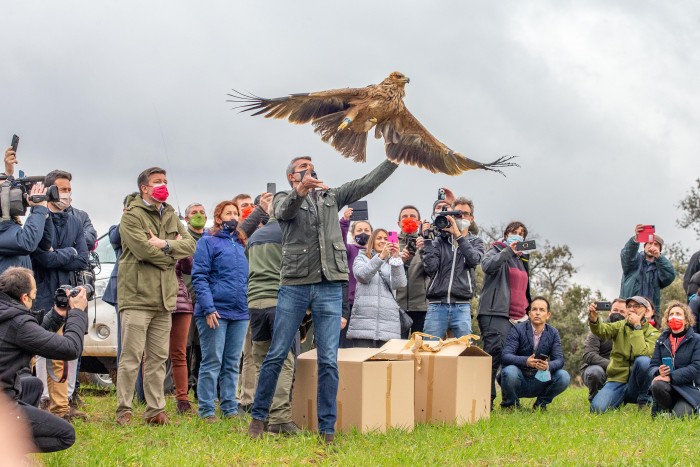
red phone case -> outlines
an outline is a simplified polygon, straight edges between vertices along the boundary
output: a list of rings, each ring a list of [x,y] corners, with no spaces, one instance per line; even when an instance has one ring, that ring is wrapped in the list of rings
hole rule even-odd
[[[642,230],[638,233],[636,239],[638,243],[646,243],[654,241],[655,227],[654,225],[644,225]]]

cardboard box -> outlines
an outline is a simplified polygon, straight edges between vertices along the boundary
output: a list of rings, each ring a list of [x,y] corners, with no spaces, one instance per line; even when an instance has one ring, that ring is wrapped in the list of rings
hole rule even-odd
[[[412,360],[396,361],[375,361],[371,359],[380,349],[355,348],[338,350],[339,384],[337,399],[337,412],[336,431],[347,431],[354,427],[361,432],[377,430],[383,432],[390,426],[410,430],[414,427],[414,364]],[[292,400],[292,417],[297,426],[317,431],[317,386],[318,378],[316,349],[298,356],[296,375]]]
[[[415,361],[415,423],[441,422],[462,424],[471,423],[490,416],[490,390],[491,356],[478,347],[457,343],[445,346],[437,352],[419,351],[414,355],[412,351],[404,348],[409,341],[405,340],[391,340],[381,348],[381,352],[373,357],[400,360],[409,358]],[[434,343],[426,342],[429,346]]]

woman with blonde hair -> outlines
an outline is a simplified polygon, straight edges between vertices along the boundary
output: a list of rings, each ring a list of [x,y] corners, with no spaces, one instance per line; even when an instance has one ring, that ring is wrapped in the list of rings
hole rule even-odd
[[[353,267],[357,282],[353,308],[348,327],[347,337],[353,341],[354,347],[380,347],[388,340],[401,338],[400,310],[395,298],[396,289],[406,285],[406,276],[402,260],[399,256],[399,248],[397,243],[387,241],[387,231],[383,229],[375,229],[369,239],[366,250],[356,256]]]
[[[672,301],[667,306],[662,319],[662,333],[656,343],[648,374],[653,378],[651,386],[651,391],[655,401],[652,410],[652,416],[662,413],[669,413],[677,417],[689,416],[695,414],[700,406],[700,335],[694,332],[693,328],[695,321],[693,314],[687,305],[679,301]]]

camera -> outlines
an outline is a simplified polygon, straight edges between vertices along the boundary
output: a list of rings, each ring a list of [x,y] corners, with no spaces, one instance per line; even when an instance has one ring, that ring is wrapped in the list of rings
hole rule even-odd
[[[46,201],[57,201],[60,199],[57,186],[48,186],[46,195],[34,195],[30,197],[27,196],[34,184],[45,180],[43,176],[33,176],[25,177],[21,176],[16,179],[12,176],[0,176],[0,214],[3,220],[9,220],[12,216],[25,216],[29,198],[34,203]]]
[[[451,216],[455,218],[462,218],[462,211],[449,211],[444,208],[439,212],[435,215],[433,223],[431,227],[433,227],[438,230],[442,230],[447,228],[450,226],[450,222],[447,218],[447,216]]]
[[[75,287],[68,285],[62,285],[54,292],[54,303],[57,308],[68,308],[69,304],[69,299],[78,295],[83,288],[86,291],[87,299],[91,300],[94,294],[94,287],[89,284],[86,284]]]

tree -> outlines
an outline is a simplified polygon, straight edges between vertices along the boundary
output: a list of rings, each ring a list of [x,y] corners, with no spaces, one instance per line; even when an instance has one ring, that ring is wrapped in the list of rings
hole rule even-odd
[[[552,245],[546,240],[538,248],[530,254],[530,272],[531,282],[535,290],[546,296],[551,300],[561,295],[566,289],[573,274],[577,272],[577,268],[572,264],[573,256],[568,245]]]
[[[663,251],[664,256],[672,263],[676,273],[676,277],[672,284],[661,290],[660,310],[656,310],[660,317],[662,316],[666,306],[671,300],[677,300],[685,303],[687,298],[683,285],[683,276],[687,268],[689,251],[679,242],[674,242],[664,246]]]
[[[677,220],[677,225],[682,228],[692,228],[695,230],[697,238],[700,239],[700,177],[696,181],[697,186],[691,187],[690,191],[685,198],[682,199],[677,206],[679,208],[684,212],[681,218]]]

